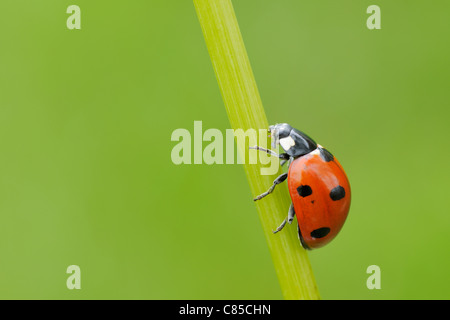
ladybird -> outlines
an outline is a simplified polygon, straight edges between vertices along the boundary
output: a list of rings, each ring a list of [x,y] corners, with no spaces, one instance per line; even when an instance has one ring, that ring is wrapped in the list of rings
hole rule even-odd
[[[272,148],[275,149],[279,144],[285,152],[278,155],[275,151],[257,146],[249,148],[265,152],[282,160],[281,165],[289,163],[288,172],[282,174],[275,179],[269,190],[256,197],[253,201],[258,201],[271,193],[277,185],[287,180],[290,196],[292,201],[286,219],[272,232],[276,233],[282,230],[286,223],[291,224],[295,217],[297,218],[299,239],[302,246],[309,250],[322,247],[334,239],[341,229],[347,217],[351,200],[351,193],[349,181],[341,165],[332,153],[317,143],[307,135],[286,123],[269,126],[269,132],[272,139]]]

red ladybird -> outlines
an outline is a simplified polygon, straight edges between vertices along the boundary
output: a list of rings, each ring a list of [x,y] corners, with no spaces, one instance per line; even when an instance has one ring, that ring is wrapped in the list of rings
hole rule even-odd
[[[282,165],[287,161],[290,163],[288,172],[277,177],[269,190],[253,199],[259,200],[271,193],[276,185],[287,179],[289,191],[292,201],[287,218],[282,223],[273,233],[280,232],[287,222],[291,223],[296,215],[298,223],[298,233],[301,244],[306,249],[313,249],[321,247],[330,242],[340,231],[347,217],[350,205],[351,197],[350,185],[347,177],[342,167],[335,157],[327,150],[313,141],[309,136],[285,123],[268,127],[272,138],[272,148],[275,148],[279,143],[286,153],[278,154],[273,151],[256,146],[251,148],[266,152],[283,160]]]

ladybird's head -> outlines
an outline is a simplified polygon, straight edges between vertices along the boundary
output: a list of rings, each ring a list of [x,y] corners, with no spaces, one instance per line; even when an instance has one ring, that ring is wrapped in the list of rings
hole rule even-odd
[[[280,140],[282,142],[286,141],[282,139],[289,139],[290,135],[291,132],[293,128],[289,124],[285,123],[281,123],[283,124],[277,124],[270,126],[269,127],[268,131],[270,132],[270,136],[272,139],[272,148],[274,149],[280,144]],[[283,150],[284,149],[286,150],[283,145],[282,143]]]
[[[287,154],[293,157],[298,157],[306,154],[316,149],[318,145],[311,138],[304,133],[294,128],[290,125],[286,123],[271,125],[268,130],[272,139],[272,148],[276,149],[279,144]]]

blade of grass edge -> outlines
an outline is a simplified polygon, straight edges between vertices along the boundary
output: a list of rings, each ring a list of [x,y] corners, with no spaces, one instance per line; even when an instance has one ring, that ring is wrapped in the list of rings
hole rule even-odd
[[[231,0],[193,0],[196,10],[230,122],[233,129],[268,129],[268,123],[240,31]],[[272,231],[286,217],[290,202],[286,183],[279,185],[270,196],[255,203],[260,218],[283,295],[285,299],[321,299],[315,281],[307,253],[300,245],[297,233],[297,228],[293,225],[287,225],[283,231],[274,235]],[[261,165],[253,165],[245,163],[244,168],[253,195],[260,194],[268,189],[276,176],[260,175]],[[242,159],[247,151],[245,145],[238,144],[238,149]]]

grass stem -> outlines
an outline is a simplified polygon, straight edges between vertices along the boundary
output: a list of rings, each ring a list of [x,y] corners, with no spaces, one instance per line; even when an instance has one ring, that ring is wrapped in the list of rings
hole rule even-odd
[[[231,125],[233,129],[268,129],[268,123],[240,31],[231,0],[193,0],[203,33]],[[282,232],[275,234],[271,233],[287,216],[290,200],[285,182],[277,187],[273,194],[256,203],[257,209],[272,257],[283,295],[285,299],[319,299],[319,295],[307,253],[301,246],[298,239],[296,225],[287,225]],[[260,175],[261,164],[251,164],[245,163],[244,167],[252,193],[255,196],[265,191],[271,186],[276,175]],[[241,156],[247,151],[244,146],[237,144]]]

